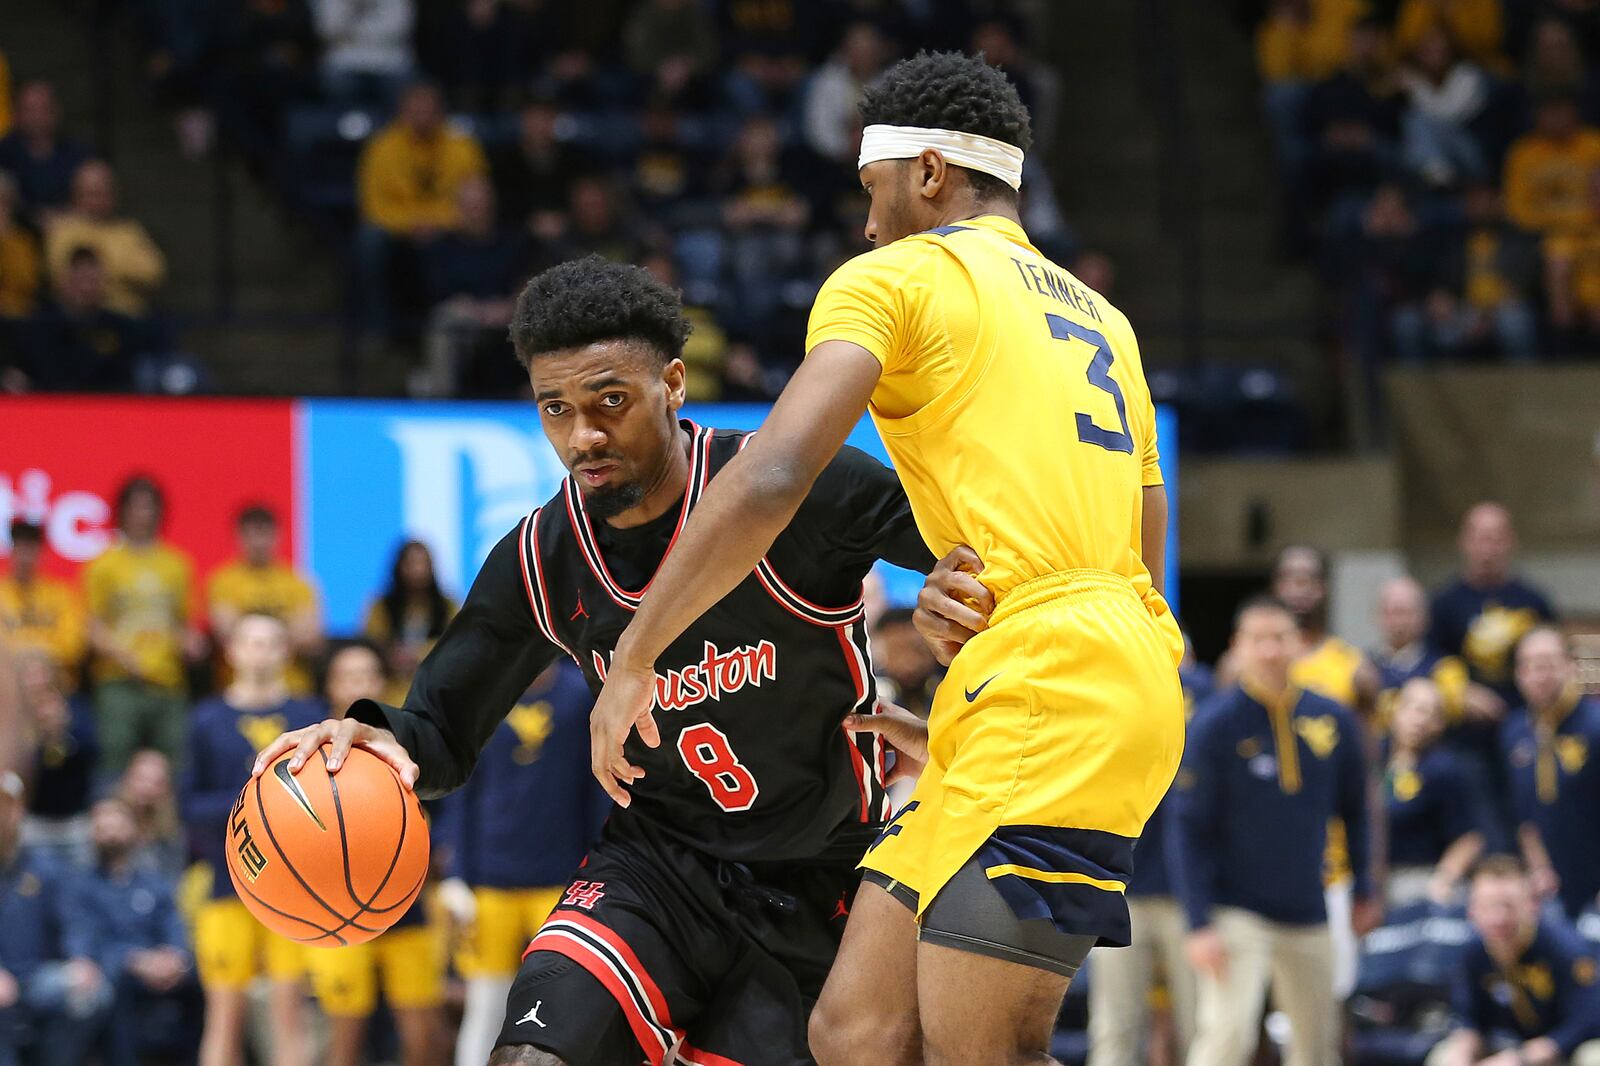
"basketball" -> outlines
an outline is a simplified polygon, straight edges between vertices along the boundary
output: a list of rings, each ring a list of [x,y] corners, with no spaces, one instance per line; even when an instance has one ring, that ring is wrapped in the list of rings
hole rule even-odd
[[[281,756],[245,785],[233,807],[228,821],[226,854],[229,873],[241,901],[264,926],[289,939],[312,946],[335,947],[369,941],[398,921],[420,894],[429,868],[429,835],[421,805],[388,765],[370,752],[353,747],[336,776],[326,772],[326,745],[295,775],[289,769],[290,752]]]

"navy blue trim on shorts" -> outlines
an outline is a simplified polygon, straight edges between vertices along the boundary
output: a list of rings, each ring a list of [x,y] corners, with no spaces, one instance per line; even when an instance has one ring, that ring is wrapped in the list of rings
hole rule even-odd
[[[1102,831],[1041,826],[1002,826],[980,846],[975,856],[986,872],[999,867],[1017,867],[1018,871],[990,874],[990,881],[1019,919],[1049,919],[1060,932],[1071,935],[1093,935],[1102,946],[1127,946],[1131,941],[1131,927],[1124,893],[1111,886],[1126,883],[1132,875],[1134,839]],[[1077,875],[1106,884],[1107,888],[1079,881],[1062,881],[1027,876],[1026,870]]]

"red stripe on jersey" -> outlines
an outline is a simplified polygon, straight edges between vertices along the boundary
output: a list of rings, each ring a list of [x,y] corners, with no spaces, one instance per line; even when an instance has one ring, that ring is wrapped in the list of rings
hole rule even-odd
[[[647,1018],[622,980],[612,967],[613,963],[595,948],[573,935],[554,930],[546,930],[535,937],[524,953],[524,959],[535,950],[549,951],[568,958],[580,965],[609,991],[623,1013],[650,1066],[662,1066],[670,1047],[661,1033]]]
[[[531,554],[533,565],[533,582],[529,585],[530,605],[533,611],[536,624],[547,638],[577,663],[577,657],[570,648],[561,641],[555,632],[555,616],[551,610],[545,581],[542,572],[542,564],[538,541],[538,522],[543,509],[535,511],[525,522],[527,534],[523,541],[523,566],[525,583],[528,579],[527,556]],[[532,599],[536,591],[538,598],[537,603]]]
[[[592,571],[614,601],[630,611],[637,609],[638,603],[653,585],[654,573],[644,587],[636,592],[624,588],[610,573],[583,502],[581,492],[570,478],[566,486],[567,509],[583,554]],[[691,440],[691,462],[679,517],[663,558],[671,552],[687,520],[697,485],[704,486],[704,469],[709,463],[711,433],[704,432],[704,457],[696,439]],[[700,427],[691,422],[691,433],[698,437],[701,433]]]
[[[668,1028],[674,1028],[666,1001],[659,988],[631,948],[613,930],[593,919],[575,912],[562,910],[555,916],[558,920],[576,925],[615,950],[644,991],[661,1024]]]
[[[700,1049],[684,1043],[678,1050],[678,1058],[692,1066],[745,1066],[735,1060]]]
[[[847,731],[844,735],[851,755],[851,765],[857,779],[861,799],[860,810],[860,820],[864,823],[871,821],[871,805],[865,760],[854,735]],[[858,713],[867,693],[866,680],[862,673],[857,650],[850,640],[845,626],[835,628],[856,692],[856,700],[852,710]]]
[[[538,621],[538,609],[528,563],[528,549],[527,540],[529,521],[529,517],[525,517],[520,525],[518,535],[519,553],[519,561],[524,583],[525,591],[529,602],[530,608]]]
[[[796,591],[781,579],[775,568],[767,563],[773,581],[777,583],[784,592],[791,596],[801,605],[820,614],[834,616],[844,613],[862,610],[864,606],[864,597],[860,596],[851,604],[835,608],[824,607],[813,603]]]
[[[837,609],[822,615],[810,615],[797,608],[783,593],[787,588],[764,557],[754,571],[756,577],[770,596],[782,607],[797,618],[819,626],[834,627],[859,621],[864,617],[861,601],[849,607]]]

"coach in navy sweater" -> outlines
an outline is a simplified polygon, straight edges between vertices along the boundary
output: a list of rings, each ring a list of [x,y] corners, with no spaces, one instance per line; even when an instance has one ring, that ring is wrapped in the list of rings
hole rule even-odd
[[[1242,681],[1199,706],[1191,722],[1184,762],[1175,785],[1173,818],[1168,828],[1177,892],[1190,924],[1189,958],[1199,973],[1197,1028],[1188,1066],[1242,1066],[1251,1057],[1269,983],[1294,1032],[1287,1066],[1336,1066],[1340,1028],[1323,886],[1323,860],[1330,818],[1344,820],[1354,881],[1356,931],[1363,934],[1378,918],[1370,874],[1366,768],[1359,725],[1342,704],[1291,686],[1287,677],[1299,640],[1293,615],[1278,601],[1266,597],[1249,600],[1238,613],[1231,651]]]

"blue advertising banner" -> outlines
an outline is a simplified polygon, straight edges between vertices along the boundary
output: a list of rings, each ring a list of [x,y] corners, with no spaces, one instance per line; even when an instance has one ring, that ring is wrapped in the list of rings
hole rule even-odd
[[[359,632],[368,604],[388,582],[395,552],[403,539],[420,539],[432,549],[439,578],[447,593],[460,599],[492,546],[525,515],[557,492],[566,472],[544,438],[531,405],[517,402],[391,402],[348,400],[302,400],[297,406],[298,562],[321,581],[329,632]],[[732,429],[757,429],[767,412],[766,405],[692,405],[683,413],[701,423]],[[891,603],[909,604],[921,585],[920,576],[884,566],[884,578]],[[1162,456],[1173,516],[1169,529],[1168,566],[1176,572],[1176,448],[1167,448]],[[849,442],[888,462],[888,457],[870,420],[863,418]],[[1161,440],[1176,442],[1176,418],[1166,409],[1157,411]]]

